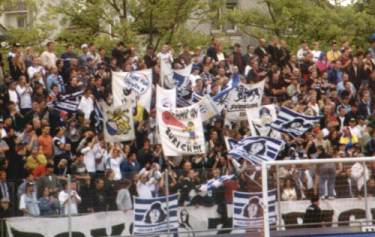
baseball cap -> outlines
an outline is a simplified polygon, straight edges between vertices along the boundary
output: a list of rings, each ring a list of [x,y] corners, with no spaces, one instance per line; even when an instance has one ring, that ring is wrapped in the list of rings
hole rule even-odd
[[[88,44],[85,43],[81,45],[81,49],[86,48],[88,48]]]

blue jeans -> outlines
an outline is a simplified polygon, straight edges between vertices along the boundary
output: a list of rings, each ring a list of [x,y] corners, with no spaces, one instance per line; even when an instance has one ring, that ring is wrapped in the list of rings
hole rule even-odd
[[[328,196],[335,196],[335,186],[336,174],[335,169],[327,168],[329,169],[322,169],[320,170],[319,185],[319,194],[321,197],[324,196],[327,192]],[[326,193],[326,183],[328,189]]]

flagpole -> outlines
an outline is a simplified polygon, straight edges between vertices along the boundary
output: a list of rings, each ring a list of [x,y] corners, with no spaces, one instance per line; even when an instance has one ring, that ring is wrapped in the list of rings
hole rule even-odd
[[[267,168],[267,164],[266,162],[262,162],[262,182],[263,210],[263,218],[264,226],[263,224],[264,230],[264,237],[270,237],[270,228],[268,216],[269,216],[268,194],[268,181]]]
[[[169,203],[169,178],[168,174],[169,172],[169,168],[166,169],[165,186],[166,199],[167,215],[167,236],[169,237],[170,235],[170,220]]]

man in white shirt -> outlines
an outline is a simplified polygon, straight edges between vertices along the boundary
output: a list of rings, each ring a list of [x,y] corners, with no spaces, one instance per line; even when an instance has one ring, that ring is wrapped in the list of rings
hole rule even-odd
[[[314,42],[313,46],[314,48],[311,52],[313,55],[313,61],[314,63],[317,62],[320,57],[322,52],[321,53],[319,42]]]
[[[24,113],[28,111],[28,110],[32,108],[32,98],[31,98],[33,91],[30,85],[27,83],[26,78],[25,76],[20,76],[19,82],[17,86],[16,87],[16,91],[19,97],[20,101],[20,108],[22,113]]]
[[[38,57],[34,57],[32,63],[32,64],[27,70],[28,75],[30,79],[34,77],[33,76],[37,73],[40,73],[44,78],[45,74],[45,70],[43,66],[41,65],[42,63],[40,58]]]
[[[297,57],[298,61],[302,62],[305,57],[305,56],[309,51],[310,53],[310,48],[309,50],[308,45],[306,41],[303,41],[301,45],[301,47],[297,52]]]
[[[54,52],[54,43],[52,42],[48,42],[46,46],[47,46],[46,52],[45,50],[41,55],[42,66],[43,64],[48,70],[53,67],[56,66],[57,57],[55,53]]]
[[[86,138],[86,142],[85,140],[86,145],[85,147],[81,149],[81,152],[84,156],[84,163],[86,167],[88,173],[93,176],[96,172],[95,152],[95,150],[93,149],[96,142],[96,138],[95,138],[89,137],[91,138]]]
[[[33,183],[29,183],[27,184],[26,185],[26,191],[25,193],[21,195],[20,199],[19,208],[22,212],[23,210],[24,215],[35,216],[39,216],[40,214],[40,210],[39,208],[35,190],[34,189],[34,185]]]
[[[13,81],[12,81],[9,86],[8,90],[9,100],[10,101],[14,103],[16,107],[16,110],[19,111],[19,98],[17,93],[16,88],[17,83]]]
[[[77,186],[75,181],[71,181],[70,200],[70,206],[69,203],[69,195],[68,184],[67,182],[64,186],[64,190],[61,191],[58,196],[58,199],[60,203],[60,206],[62,206],[64,215],[68,215],[69,213],[69,208],[70,210],[70,214],[73,215],[78,214],[78,206],[81,202],[81,198],[77,192],[76,190]]]
[[[90,117],[91,112],[94,110],[94,102],[92,94],[90,89],[86,89],[83,96],[82,97],[78,107],[78,110],[82,111],[84,114],[85,119],[89,119]]]

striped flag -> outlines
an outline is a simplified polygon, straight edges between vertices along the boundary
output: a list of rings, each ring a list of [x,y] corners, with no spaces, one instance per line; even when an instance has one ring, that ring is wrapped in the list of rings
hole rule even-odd
[[[240,82],[240,78],[239,74],[235,74],[235,76],[234,74],[229,82],[228,81],[227,87],[226,87],[214,96],[212,98],[213,100],[217,105],[220,111],[226,107],[228,96],[230,91],[237,87]]]
[[[277,159],[278,154],[284,145],[284,141],[280,140],[269,137],[255,136],[257,137],[247,137],[238,142],[238,145],[233,148],[228,154],[233,157],[237,159],[243,158],[249,161],[255,165],[261,165],[263,161],[269,161]]]
[[[263,215],[264,211],[263,198],[262,192],[252,192],[248,193],[244,192],[239,192],[235,191],[233,201],[233,228],[263,228]],[[276,223],[276,189],[268,190],[268,219],[271,225]]]
[[[225,181],[233,179],[236,176],[234,175],[224,175],[217,178],[214,178],[209,180],[205,183],[200,186],[199,190],[202,192],[206,192],[210,190],[212,190],[221,186],[222,186]]]
[[[176,232],[179,225],[177,216],[178,198],[177,194],[173,195],[154,198],[142,198],[136,197],[134,200],[134,234],[143,234],[154,233],[167,232],[168,228],[172,232]],[[169,216],[169,222],[167,217]]]
[[[314,123],[319,123],[321,118],[320,116],[306,116],[306,115],[295,112],[285,107],[282,107],[279,112],[276,120],[271,123],[270,126],[277,131],[289,134],[293,136],[301,136],[306,132],[313,127]]]
[[[103,127],[104,117],[101,109],[95,101],[94,106],[94,119],[95,129],[97,133],[99,133],[103,131]]]
[[[78,111],[78,107],[80,102],[80,99],[84,92],[85,91],[78,91],[78,92],[67,94],[60,96],[54,101],[49,103],[48,106],[48,107],[61,111],[69,112],[74,113]]]

